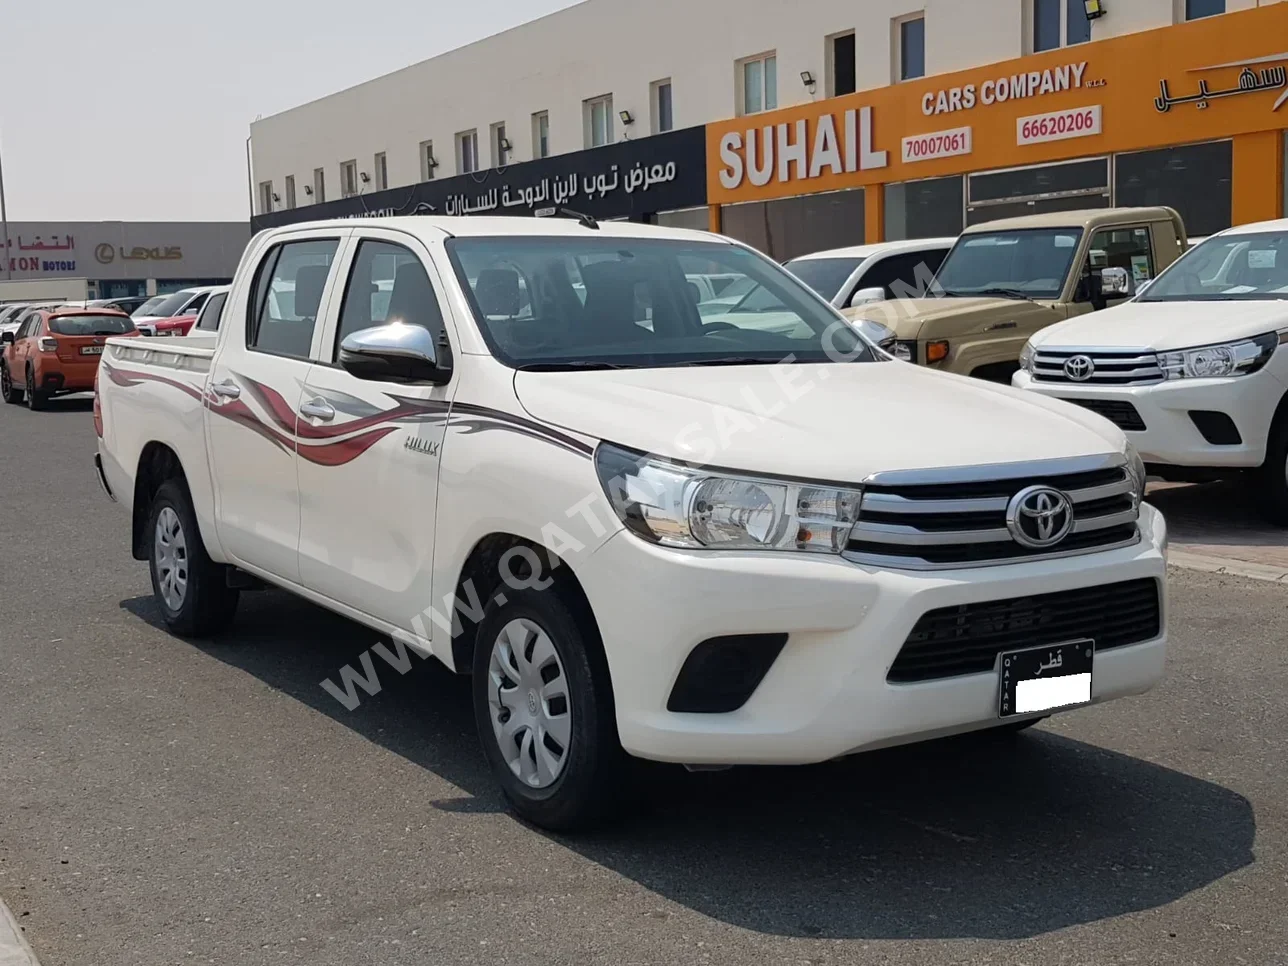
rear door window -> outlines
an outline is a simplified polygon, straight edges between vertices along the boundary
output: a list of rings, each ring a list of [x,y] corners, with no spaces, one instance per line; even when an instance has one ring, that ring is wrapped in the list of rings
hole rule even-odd
[[[257,275],[254,300],[251,306],[246,346],[254,350],[300,359],[308,359],[326,285],[339,245],[338,239],[318,239],[286,243],[271,250],[261,263]]]

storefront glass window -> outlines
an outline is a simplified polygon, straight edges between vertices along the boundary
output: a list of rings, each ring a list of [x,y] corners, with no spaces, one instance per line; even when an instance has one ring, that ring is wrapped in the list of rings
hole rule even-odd
[[[885,239],[892,241],[921,238],[957,236],[963,228],[963,203],[964,179],[959,176],[889,185],[885,186]]]
[[[1223,141],[1118,155],[1115,160],[1116,201],[1119,206],[1167,205],[1180,211],[1190,236],[1207,236],[1232,225],[1232,141]]]
[[[1108,207],[1110,203],[1109,164],[1107,157],[1069,163],[1048,165],[971,175],[967,179],[969,202],[967,210],[967,224],[972,225],[999,219],[1039,213]]]
[[[722,210],[722,226],[724,234],[749,244],[780,262],[805,254],[865,243],[865,191],[858,189],[833,192],[765,202],[755,202],[724,206]]]
[[[656,215],[656,223],[660,226],[666,227],[705,231],[709,230],[710,220],[708,208],[704,206],[675,211],[661,212]]]

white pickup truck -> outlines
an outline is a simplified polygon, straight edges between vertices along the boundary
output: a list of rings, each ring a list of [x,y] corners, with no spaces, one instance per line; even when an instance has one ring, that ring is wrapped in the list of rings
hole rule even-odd
[[[1140,499],[1144,468],[1120,431],[1097,415],[1003,387],[903,365],[863,340],[833,308],[773,262],[728,238],[591,219],[422,218],[305,224],[258,233],[245,251],[215,335],[108,340],[95,400],[100,482],[132,513],[133,554],[149,562],[158,608],[176,634],[198,636],[226,629],[245,585],[267,581],[371,627],[471,677],[478,728],[493,771],[518,813],[547,828],[576,829],[620,804],[631,756],[701,767],[817,762],[872,748],[989,728],[1020,729],[1055,711],[1144,692],[1162,678],[1166,644],[1165,521]],[[704,319],[687,282],[699,273],[744,276],[773,293],[795,325]]]
[[[1155,474],[1170,480],[1195,481],[1240,475],[1249,478],[1263,513],[1273,523],[1288,527],[1288,223],[1288,219],[1235,227],[1212,237],[1187,252],[1134,299],[1106,312],[1071,319],[1039,331],[1025,346],[1013,385],[1098,412],[1122,428]]]

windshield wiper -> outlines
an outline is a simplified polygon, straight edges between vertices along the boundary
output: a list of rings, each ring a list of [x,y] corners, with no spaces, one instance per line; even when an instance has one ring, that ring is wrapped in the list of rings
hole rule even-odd
[[[982,289],[973,294],[981,296],[995,296],[1012,299],[1020,299],[1033,302],[1037,301],[1023,291],[1013,288],[994,287]]]
[[[733,366],[744,365],[777,365],[786,361],[782,358],[748,357],[729,356],[704,359],[688,360],[674,364],[677,367]]]
[[[558,362],[541,362],[525,364],[517,367],[517,371],[526,372],[554,372],[580,370],[620,370],[636,368],[635,366],[605,362],[585,360],[570,360]]]

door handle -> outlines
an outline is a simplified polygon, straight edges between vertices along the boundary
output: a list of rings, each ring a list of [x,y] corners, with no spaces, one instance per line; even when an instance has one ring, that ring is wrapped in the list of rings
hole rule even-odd
[[[222,382],[212,384],[210,388],[218,396],[231,399],[236,399],[240,397],[241,391],[240,387],[230,379],[227,379]]]
[[[321,398],[316,398],[301,405],[300,410],[302,415],[324,421],[331,421],[335,415],[335,410],[331,405]]]

